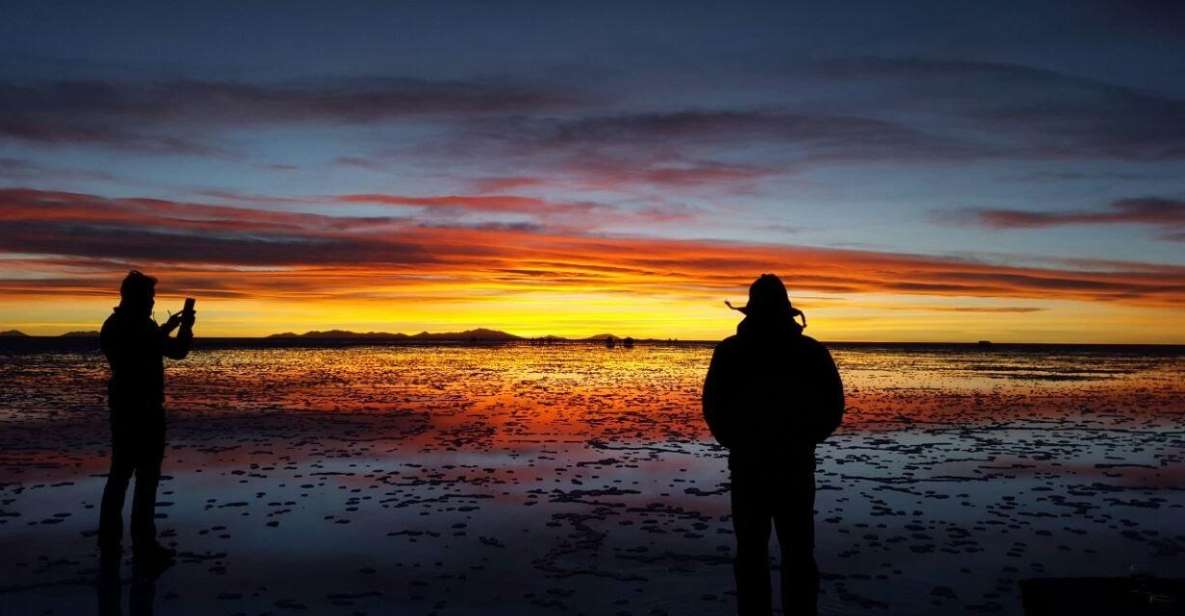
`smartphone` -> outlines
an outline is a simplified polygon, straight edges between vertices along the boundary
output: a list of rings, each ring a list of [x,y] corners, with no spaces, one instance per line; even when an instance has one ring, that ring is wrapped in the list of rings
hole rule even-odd
[[[186,297],[184,303],[183,313],[193,313],[196,299],[191,297]]]

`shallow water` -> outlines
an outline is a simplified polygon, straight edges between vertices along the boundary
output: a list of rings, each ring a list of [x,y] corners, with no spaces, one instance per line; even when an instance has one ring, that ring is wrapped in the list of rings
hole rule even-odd
[[[157,523],[184,555],[155,585],[157,613],[526,613],[731,613],[733,602],[725,451],[713,445],[699,415],[699,389],[712,351],[709,345],[642,345],[612,350],[590,345],[372,346],[325,348],[253,348],[214,343],[169,366],[170,443]],[[1038,576],[1127,575],[1134,570],[1185,577],[1185,351],[1164,348],[909,346],[836,345],[832,350],[843,374],[849,407],[843,428],[818,450],[817,555],[824,576],[823,613],[943,614],[975,611],[1020,614],[1017,580]],[[0,551],[0,614],[95,612],[93,533],[107,456],[103,359],[84,345],[37,347],[0,347]]]

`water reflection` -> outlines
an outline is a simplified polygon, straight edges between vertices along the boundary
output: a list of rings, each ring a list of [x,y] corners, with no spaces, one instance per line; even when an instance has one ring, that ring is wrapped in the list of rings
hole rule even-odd
[[[584,610],[590,613],[698,613],[731,609],[731,545],[723,451],[712,445],[699,415],[699,389],[711,347],[637,345],[633,350],[596,346],[282,349],[226,348],[201,352],[170,368],[170,444],[158,507],[165,541],[180,548],[179,564],[157,582],[155,600],[161,613],[196,614],[305,608],[308,613],[468,611],[526,613]],[[1162,575],[1185,575],[1185,528],[1176,512],[1185,506],[1185,362],[1180,354],[1051,349],[1011,353],[1000,349],[838,347],[835,352],[850,393],[848,422],[819,453],[818,558],[825,577],[822,612],[853,612],[889,604],[914,614],[959,612],[968,607],[1019,614],[1016,580],[1043,575],[1123,575],[1130,562],[1143,562]],[[78,612],[93,603],[93,532],[106,452],[100,357],[45,352],[0,360],[0,525],[0,603],[5,613]]]

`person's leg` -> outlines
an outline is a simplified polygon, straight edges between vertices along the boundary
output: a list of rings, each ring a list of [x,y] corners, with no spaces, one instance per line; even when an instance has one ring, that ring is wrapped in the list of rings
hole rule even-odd
[[[136,476],[131,519],[131,533],[134,549],[141,551],[156,548],[155,507],[157,489],[160,477],[164,451],[164,434],[163,425],[153,424],[140,434],[140,443],[136,465]]]
[[[750,478],[740,477],[733,473],[731,493],[733,523],[737,546],[734,571],[736,581],[738,614],[745,616],[756,615],[769,616],[772,612],[771,590],[768,545],[771,528],[770,510],[765,503],[764,486]]]
[[[97,616],[123,616],[122,603],[122,586],[117,570],[113,575],[105,575],[100,577],[96,586],[96,594],[98,605]]]
[[[122,512],[129,481],[135,468],[135,453],[128,448],[130,444],[122,427],[112,424],[112,451],[110,468],[101,501],[98,541],[100,549],[104,554],[118,557],[122,542],[123,531]]]
[[[784,614],[816,615],[819,587],[819,574],[814,555],[814,528],[813,511],[815,496],[813,472],[808,478],[796,478],[782,496],[777,505],[774,518],[781,555],[781,591]]]
[[[156,580],[154,576],[137,576],[130,585],[129,600],[129,616],[153,616],[155,599],[155,584]]]

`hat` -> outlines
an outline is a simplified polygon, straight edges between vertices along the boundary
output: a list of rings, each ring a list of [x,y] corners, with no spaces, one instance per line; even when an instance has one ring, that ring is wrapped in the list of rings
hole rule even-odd
[[[730,301],[724,300],[727,306],[748,316],[753,315],[765,317],[786,314],[792,321],[795,316],[802,316],[802,327],[806,328],[806,321],[805,314],[800,310],[792,306],[785,286],[778,276],[769,273],[765,273],[755,280],[749,288],[749,300],[747,305],[739,307],[733,306]]]

